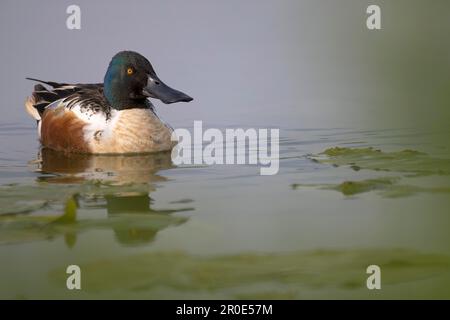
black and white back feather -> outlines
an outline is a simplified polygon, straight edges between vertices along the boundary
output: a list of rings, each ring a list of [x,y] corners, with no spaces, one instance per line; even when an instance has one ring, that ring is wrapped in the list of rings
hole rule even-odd
[[[110,116],[112,110],[103,93],[103,83],[91,84],[74,84],[60,83],[30,78],[26,79],[43,83],[41,84],[36,84],[33,91],[31,103],[33,108],[36,109],[40,117],[41,117],[47,107],[57,104],[60,105],[64,105],[65,108],[70,109],[76,108],[89,118],[91,116],[99,113],[103,113],[107,120]],[[43,84],[48,85],[53,88],[47,89]]]

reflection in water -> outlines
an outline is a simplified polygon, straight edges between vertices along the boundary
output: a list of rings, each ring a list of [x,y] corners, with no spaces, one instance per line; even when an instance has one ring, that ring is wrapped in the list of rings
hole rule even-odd
[[[61,205],[61,201],[65,202],[64,213],[58,217],[50,216],[14,214],[0,216],[0,226],[4,231],[0,237],[0,242],[4,243],[28,241],[43,238],[51,238],[63,234],[68,247],[73,247],[76,243],[77,234],[85,230],[96,228],[105,228],[113,230],[117,241],[124,245],[132,245],[145,244],[151,242],[159,231],[173,225],[184,223],[188,218],[172,216],[174,212],[193,210],[192,208],[166,209],[152,209],[153,200],[150,196],[151,192],[155,190],[155,182],[167,181],[165,177],[156,174],[159,170],[172,168],[170,153],[163,153],[128,156],[101,156],[74,154],[68,155],[48,149],[42,149],[38,161],[38,171],[42,173],[37,179],[39,186],[35,188],[54,195],[56,200],[44,205],[45,208]],[[106,209],[107,218],[94,218],[80,219],[78,211],[85,208]],[[28,189],[22,191],[28,194]],[[19,185],[14,189],[21,189]],[[20,195],[20,190],[15,190]]]
[[[75,154],[66,154],[49,149],[43,148],[39,156],[40,164],[40,172],[53,174],[53,176],[39,178],[52,183],[65,183],[80,182],[88,180],[97,180],[113,182],[117,184],[142,183],[149,183],[167,180],[156,174],[159,170],[168,169],[172,167],[170,152],[165,152],[142,155],[97,155]]]

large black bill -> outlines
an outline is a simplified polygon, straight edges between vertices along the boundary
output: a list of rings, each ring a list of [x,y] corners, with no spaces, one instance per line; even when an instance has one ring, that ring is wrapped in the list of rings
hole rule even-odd
[[[167,104],[178,102],[188,102],[194,99],[182,92],[169,87],[160,80],[156,75],[148,76],[147,86],[143,90],[143,94],[149,97],[158,99]]]

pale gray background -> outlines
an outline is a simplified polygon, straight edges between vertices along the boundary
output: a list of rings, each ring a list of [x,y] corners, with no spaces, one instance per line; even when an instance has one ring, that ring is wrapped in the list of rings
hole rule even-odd
[[[196,100],[191,103],[166,106],[157,103],[158,111],[164,119],[176,126],[191,126],[194,119],[203,120],[210,125],[260,125],[306,127],[406,127],[431,124],[447,126],[449,117],[446,95],[450,87],[449,1],[384,1],[336,0],[280,1],[271,0],[221,1],[196,0],[146,1],[43,1],[3,0],[0,5],[0,38],[1,48],[0,71],[1,123],[29,124],[30,120],[23,110],[23,103],[33,84],[23,79],[27,76],[63,82],[101,82],[111,57],[118,51],[126,49],[139,51],[152,62],[164,82],[193,96]],[[368,31],[365,26],[367,4],[379,4],[382,8],[382,31]],[[80,5],[82,10],[82,31],[67,30],[66,25],[66,7],[71,4]]]

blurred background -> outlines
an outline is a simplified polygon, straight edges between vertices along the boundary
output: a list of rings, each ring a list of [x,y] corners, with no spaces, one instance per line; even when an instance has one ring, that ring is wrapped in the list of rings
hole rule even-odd
[[[170,1],[76,1],[81,9],[81,30],[67,30],[65,23],[68,16],[65,12],[72,1],[50,1],[38,3],[20,0],[1,2],[1,85],[3,122],[26,120],[21,104],[33,85],[23,79],[27,76],[65,82],[101,82],[111,57],[117,52],[124,49],[138,51],[151,61],[162,79],[175,87],[190,92],[197,102],[187,105],[161,106],[159,111],[166,119],[182,124],[198,118],[207,122],[232,122],[244,118],[246,122],[273,124],[291,122],[301,127],[381,126],[386,127],[447,127],[449,123],[449,83],[450,45],[448,39],[450,26],[448,1],[436,0],[431,3],[423,0],[373,1],[350,0],[262,1]],[[382,14],[382,30],[371,31],[366,28],[366,8],[371,4],[379,4]]]

